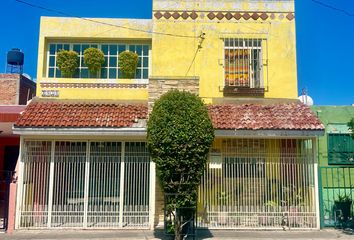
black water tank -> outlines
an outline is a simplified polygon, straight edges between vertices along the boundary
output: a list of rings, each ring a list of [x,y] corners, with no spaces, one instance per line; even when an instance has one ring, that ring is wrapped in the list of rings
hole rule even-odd
[[[23,65],[24,63],[24,54],[21,50],[17,48],[13,48],[12,50],[7,53],[7,64],[14,65]]]

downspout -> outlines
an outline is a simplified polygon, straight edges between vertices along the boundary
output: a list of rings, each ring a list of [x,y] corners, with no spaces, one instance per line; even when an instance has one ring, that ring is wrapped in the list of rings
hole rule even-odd
[[[319,228],[322,229],[323,229],[324,225],[323,222],[323,218],[324,218],[322,210],[323,208],[323,203],[322,198],[323,200],[322,189],[322,178],[320,166],[320,160],[319,141],[319,136],[317,136],[317,147],[317,165],[318,171],[317,175],[318,179],[318,190],[317,188],[319,199],[318,197],[319,211],[319,220],[320,220],[319,224]],[[316,115],[320,120],[319,115],[319,113],[323,112],[320,110],[316,110]]]

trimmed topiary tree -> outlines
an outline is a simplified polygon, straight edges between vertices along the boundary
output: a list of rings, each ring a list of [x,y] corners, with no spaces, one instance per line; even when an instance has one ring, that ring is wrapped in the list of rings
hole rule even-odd
[[[74,51],[62,50],[60,50],[57,54],[57,66],[61,72],[62,76],[71,78],[74,74],[78,66],[79,62],[78,53]]]
[[[214,130],[205,105],[199,97],[188,92],[181,92],[177,90],[171,90],[154,103],[154,107],[149,117],[147,128],[147,141],[150,154],[157,167],[157,173],[163,190],[165,194],[165,213],[170,216],[172,215],[174,220],[168,223],[167,230],[175,234],[175,240],[180,240],[185,232],[185,227],[189,219],[195,216],[197,196],[197,192],[206,164],[208,153],[214,137]],[[192,208],[192,212],[187,210]]]
[[[87,66],[89,71],[92,76],[96,76],[97,78],[97,75],[100,70],[102,65],[105,61],[104,54],[100,49],[91,47],[91,48],[86,49],[84,52],[84,62],[86,66]]]
[[[351,136],[354,140],[354,118],[350,118],[352,119],[347,123],[349,124],[347,124],[349,128],[351,131]]]
[[[136,53],[128,51],[124,51],[119,54],[118,60],[118,64],[122,73],[124,79],[125,78],[134,78],[138,62],[138,56]]]

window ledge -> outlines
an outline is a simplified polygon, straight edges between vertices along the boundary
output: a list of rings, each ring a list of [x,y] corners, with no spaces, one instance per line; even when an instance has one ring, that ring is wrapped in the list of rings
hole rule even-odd
[[[106,83],[133,84],[147,84],[149,83],[149,79],[111,79],[91,78],[43,78],[38,81],[38,82],[45,83],[101,83],[108,84]]]
[[[224,96],[230,97],[235,96],[239,96],[264,97],[265,88],[253,88],[247,87],[229,86],[225,86],[223,90]]]

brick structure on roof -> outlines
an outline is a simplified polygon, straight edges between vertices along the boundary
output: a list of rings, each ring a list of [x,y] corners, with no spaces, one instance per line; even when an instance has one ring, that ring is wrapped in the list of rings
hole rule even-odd
[[[175,89],[182,91],[185,91],[198,95],[199,91],[199,78],[197,77],[176,77],[172,78],[166,77],[150,77],[149,82],[149,86],[148,91],[149,95],[148,102],[149,109],[149,113],[151,112],[155,101],[159,99],[162,95],[166,93],[170,90]]]
[[[32,81],[24,76],[20,74],[0,74],[0,105],[26,105],[28,100],[32,99],[35,94],[36,90],[36,84]]]

